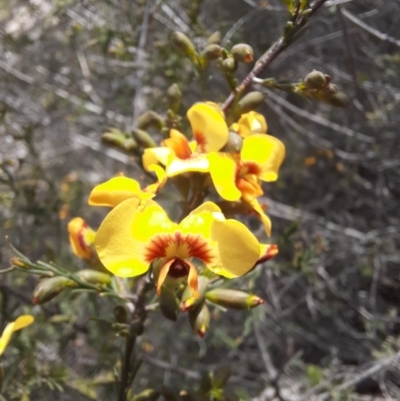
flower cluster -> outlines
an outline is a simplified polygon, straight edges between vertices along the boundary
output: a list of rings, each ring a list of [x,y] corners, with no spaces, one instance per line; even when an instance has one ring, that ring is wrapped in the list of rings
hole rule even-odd
[[[187,286],[189,293],[180,306],[183,311],[189,310],[203,297],[213,303],[231,304],[235,308],[250,308],[263,302],[260,298],[235,291],[209,294],[200,289],[200,277],[217,277],[234,278],[246,274],[257,265],[276,255],[278,250],[276,245],[261,244],[251,231],[239,220],[228,218],[237,213],[253,213],[263,222],[267,236],[271,235],[271,222],[258,200],[263,193],[261,183],[277,181],[280,166],[285,156],[285,147],[281,141],[267,133],[267,124],[263,116],[253,111],[243,114],[238,121],[228,126],[223,113],[215,103],[206,102],[193,105],[187,113],[193,136],[192,141],[176,129],[171,129],[168,137],[161,142],[161,146],[144,148],[142,159],[144,171],[155,173],[157,181],[142,189],[138,181],[121,175],[96,186],[89,196],[89,205],[112,207],[95,234],[79,217],[69,223],[70,239],[74,252],[83,259],[90,260],[95,250],[99,259],[106,269],[119,277],[132,277],[142,275],[151,269],[158,295],[162,295],[163,288],[176,294]],[[171,221],[166,212],[154,199],[169,179],[186,198],[187,207],[180,223]],[[203,305],[197,312],[192,325],[196,328],[196,318],[207,313],[202,311]],[[187,200],[191,192],[191,201]]]

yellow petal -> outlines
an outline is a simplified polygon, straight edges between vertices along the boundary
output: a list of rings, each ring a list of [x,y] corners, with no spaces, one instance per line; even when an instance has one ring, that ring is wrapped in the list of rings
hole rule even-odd
[[[220,150],[226,143],[228,138],[228,128],[224,119],[220,112],[216,111],[216,106],[205,103],[197,103],[188,110],[187,115],[192,128],[193,134],[197,144],[197,151],[203,153]]]
[[[0,338],[0,356],[3,354],[6,348],[9,343],[13,333],[14,332],[21,329],[26,327],[33,323],[34,319],[34,317],[30,315],[21,315],[21,316],[17,318],[14,322],[9,323],[5,328],[1,337]]]
[[[20,315],[14,322],[14,326],[13,330],[14,332],[21,329],[26,327],[30,325],[34,322],[34,317],[31,315]]]
[[[69,240],[73,251],[75,255],[83,259],[90,259],[92,255],[92,251],[91,247],[94,243],[95,233],[87,224],[82,218],[78,217],[72,219],[68,224]]]
[[[174,154],[173,150],[167,147],[158,147],[154,148],[145,148],[142,158],[142,163],[145,170],[148,171],[151,165],[160,163],[165,166],[170,162],[175,155]]]
[[[117,276],[126,277],[136,276],[144,273],[148,270],[149,265],[152,260],[149,256],[149,244],[151,244],[151,240],[156,234],[169,233],[174,231],[177,226],[169,220],[165,211],[156,203],[150,200],[140,204],[137,199],[128,199],[117,206],[108,214],[98,230],[95,243],[98,254],[101,261],[107,269]]]
[[[244,139],[243,143],[243,147],[241,151],[241,160],[245,162],[253,162],[259,165],[262,170],[258,176],[261,180],[270,182],[271,181],[275,181],[278,177],[278,172],[285,156],[285,145],[278,139],[270,135],[254,134]]]
[[[8,324],[7,324],[0,339],[0,356],[3,354],[12,336],[12,334],[14,331],[14,327],[15,323],[13,322]]]
[[[266,235],[269,236],[271,235],[272,224],[270,219],[265,213],[258,201],[257,199],[254,199],[248,202],[256,214],[263,224],[265,229]]]
[[[137,181],[127,177],[119,176],[121,177],[115,177],[103,183],[96,186],[92,191],[89,197],[89,205],[115,207],[124,200],[132,198],[143,200],[152,198],[155,195],[151,193],[145,193],[141,190],[140,185]]]
[[[227,154],[214,152],[208,153],[209,167],[209,171],[214,185],[219,195],[224,199],[230,201],[235,201],[241,198],[241,192],[236,186],[236,177],[237,167],[235,161]]]
[[[164,186],[167,180],[167,176],[165,170],[161,167],[158,165],[154,164],[149,166],[148,171],[151,171],[155,173],[157,178],[157,182],[149,185],[145,188],[144,187],[143,192],[147,192],[150,193],[155,194]]]
[[[180,158],[175,158],[167,165],[166,169],[166,173],[168,177],[172,177],[178,175],[186,173],[195,172],[205,173],[209,171],[209,163],[206,155],[200,154],[194,154],[189,158],[184,160],[178,159]]]
[[[191,157],[192,151],[189,145],[188,139],[180,132],[174,129],[170,129],[170,138],[165,139],[162,143],[162,145],[172,149],[176,157],[180,159],[187,159]]]
[[[243,275],[251,270],[260,256],[260,245],[257,239],[248,229],[245,225],[236,220],[215,219],[212,228],[212,238],[216,243],[216,251],[218,256],[209,264],[206,264],[208,268],[217,274],[221,275],[228,278],[233,278]]]
[[[268,128],[266,121],[263,115],[253,111],[243,114],[240,118],[238,122],[237,131],[243,138],[245,138],[250,135],[256,133],[266,133]]]

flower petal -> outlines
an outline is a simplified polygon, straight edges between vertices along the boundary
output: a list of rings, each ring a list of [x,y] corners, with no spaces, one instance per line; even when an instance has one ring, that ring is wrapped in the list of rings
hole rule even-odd
[[[8,323],[4,330],[1,337],[0,338],[0,356],[3,354],[11,338],[14,331],[15,322]]]
[[[154,148],[145,148],[142,158],[142,163],[145,170],[148,171],[151,165],[160,163],[165,166],[173,159],[174,155],[173,150],[167,147],[158,147]]]
[[[263,224],[265,229],[266,235],[269,236],[271,235],[272,224],[270,219],[265,213],[263,209],[259,203],[257,199],[254,199],[248,202],[249,204],[252,208],[255,214],[256,214]]]
[[[212,105],[205,103],[197,103],[188,110],[187,116],[191,125],[194,137],[197,143],[197,151],[203,153],[220,150],[226,143],[228,138],[228,128],[222,114],[216,110],[216,105]]]
[[[237,130],[239,134],[244,138],[253,134],[258,133],[266,133],[268,128],[266,121],[263,115],[253,111],[251,111],[242,115],[238,121],[237,126]]]
[[[177,130],[171,128],[170,133],[170,138],[165,139],[162,143],[162,145],[167,147],[173,150],[174,154],[180,159],[184,160],[190,158],[192,151],[189,145],[189,141],[182,133]]]
[[[228,278],[233,278],[243,275],[251,270],[260,256],[260,245],[257,239],[248,229],[244,224],[236,220],[225,220],[215,219],[212,228],[212,239],[216,242],[217,252],[218,256],[213,261],[206,265],[209,269],[218,274]]]
[[[230,201],[235,201],[241,198],[241,191],[236,186],[236,180],[237,166],[234,160],[228,154],[212,152],[207,155],[209,162],[209,171],[216,190],[223,199]]]
[[[157,234],[165,233],[169,233],[175,229],[177,225],[170,221],[165,211],[155,202],[150,200],[140,204],[137,199],[129,199],[121,203],[110,212],[102,223],[96,235],[96,248],[100,259],[104,266],[114,274],[123,277],[127,277],[136,276],[144,273],[148,270],[151,260],[149,260],[147,246],[152,238]]]
[[[270,135],[258,134],[254,134],[244,139],[243,143],[243,147],[241,151],[241,160],[245,162],[247,161],[259,164],[261,168],[260,174],[258,175],[261,180],[270,182],[277,180],[279,169],[285,157],[285,146],[279,139]]]
[[[175,158],[168,164],[166,168],[166,172],[168,177],[172,177],[181,174],[192,172],[196,172],[205,173],[209,171],[209,163],[206,155],[200,154],[194,154],[189,158],[184,160],[178,159],[180,158]]]
[[[152,198],[155,195],[151,193],[145,193],[141,190],[140,185],[137,181],[127,177],[119,176],[120,177],[115,177],[93,188],[89,197],[89,205],[115,207],[124,200],[132,198],[143,200]]]
[[[155,173],[157,177],[157,182],[149,185],[145,188],[144,187],[143,192],[147,192],[150,193],[155,194],[164,186],[167,180],[167,176],[165,170],[161,167],[159,165],[153,164],[148,167],[148,171],[151,171]]]
[[[30,325],[34,322],[34,317],[31,315],[21,315],[14,321],[14,325],[13,330],[14,332],[21,329],[26,327]]]

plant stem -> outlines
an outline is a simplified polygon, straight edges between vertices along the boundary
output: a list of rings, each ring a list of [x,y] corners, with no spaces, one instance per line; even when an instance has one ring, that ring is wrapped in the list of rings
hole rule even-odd
[[[302,16],[297,13],[292,18],[291,23],[293,23],[293,27],[289,30],[285,31],[279,39],[273,43],[273,44],[261,57],[256,63],[254,68],[252,70],[243,80],[239,85],[228,97],[223,104],[221,108],[225,113],[228,111],[238,97],[253,83],[253,79],[259,76],[274,59],[285,49],[292,43],[292,40],[306,24],[308,20],[308,17],[315,13],[327,0],[314,0],[309,7],[309,13],[307,17]]]
[[[145,299],[147,293],[152,287],[151,283],[148,276],[145,276],[138,281],[132,303],[133,310],[131,316],[131,320],[129,326],[129,334],[126,339],[124,353],[122,357],[122,363],[119,384],[118,401],[126,401],[127,392],[134,377],[131,376],[132,368],[132,356],[135,346],[137,337],[142,334],[144,322],[146,318]]]

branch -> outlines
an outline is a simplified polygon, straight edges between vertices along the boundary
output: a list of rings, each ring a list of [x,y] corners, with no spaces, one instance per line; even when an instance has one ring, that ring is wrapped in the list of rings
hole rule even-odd
[[[306,26],[309,17],[315,13],[327,0],[314,0],[309,7],[309,12],[307,16],[295,14],[294,16],[287,26],[294,24],[291,28],[285,31],[281,37],[271,46],[267,52],[262,55],[260,59],[256,62],[255,66],[249,74],[244,79],[236,89],[230,94],[221,107],[224,112],[227,112],[234,102],[238,95],[240,95],[253,83],[253,79],[261,74],[272,61],[285,49],[293,42],[293,40],[300,31],[300,30]]]

